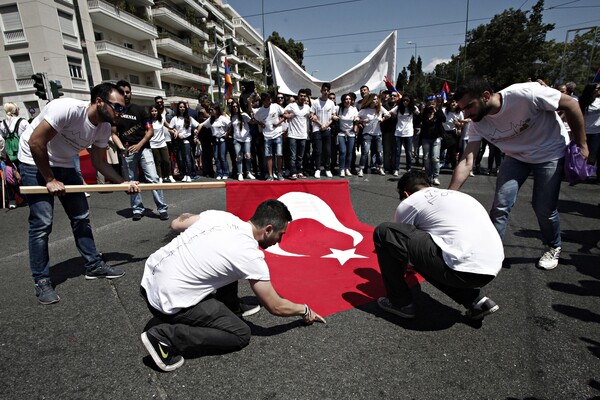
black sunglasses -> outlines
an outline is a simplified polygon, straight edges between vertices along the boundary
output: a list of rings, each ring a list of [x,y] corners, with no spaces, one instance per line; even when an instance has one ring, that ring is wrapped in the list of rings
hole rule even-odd
[[[126,109],[126,107],[118,103],[114,103],[107,100],[108,99],[101,98],[102,101],[111,106],[116,113],[123,113]]]

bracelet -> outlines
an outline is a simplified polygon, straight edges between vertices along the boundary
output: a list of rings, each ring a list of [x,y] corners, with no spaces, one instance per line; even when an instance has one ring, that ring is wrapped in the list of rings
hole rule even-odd
[[[306,319],[310,317],[310,313],[311,311],[307,304],[304,304],[305,309],[304,313],[303,318]]]

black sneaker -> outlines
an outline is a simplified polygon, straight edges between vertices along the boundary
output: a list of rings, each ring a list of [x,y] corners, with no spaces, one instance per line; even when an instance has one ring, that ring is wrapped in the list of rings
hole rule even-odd
[[[137,221],[141,220],[142,216],[142,214],[140,213],[134,213],[132,219],[133,221]]]
[[[161,212],[159,217],[161,221],[162,220],[168,220],[169,218],[169,216],[167,212]]]
[[[377,301],[378,306],[382,309],[390,313],[394,314],[403,318],[412,319],[416,317],[415,309],[413,304],[406,305],[401,307],[397,307],[392,304],[390,300],[386,297],[380,297]]]
[[[97,279],[102,278],[112,279],[121,277],[125,274],[124,270],[118,267],[112,267],[107,264],[103,263],[101,265],[92,270],[86,272],[85,278],[89,280]]]
[[[259,312],[261,308],[260,305],[251,305],[240,302],[238,310],[235,311],[235,314],[239,317],[247,317],[255,314]]]
[[[478,320],[482,319],[486,316],[491,314],[497,311],[499,307],[495,302],[487,297],[483,297],[475,302],[473,304],[466,312],[466,316],[470,319],[474,320]]]
[[[151,331],[155,331],[153,327],[147,331],[141,334],[141,339],[148,352],[158,367],[165,372],[173,371],[183,365],[184,359],[182,356],[176,355],[170,345],[166,343],[166,340],[162,340],[156,337]]]
[[[35,284],[35,293],[37,297],[39,302],[44,305],[52,304],[58,302],[60,298],[53,288],[50,279],[46,278],[38,280]]]

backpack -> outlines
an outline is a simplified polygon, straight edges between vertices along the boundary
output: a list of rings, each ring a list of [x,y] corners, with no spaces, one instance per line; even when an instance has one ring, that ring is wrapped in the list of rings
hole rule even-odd
[[[3,121],[6,133],[5,142],[5,148],[8,158],[12,161],[18,161],[19,139],[19,127],[24,118],[19,118],[16,123],[13,132],[10,131],[6,120]]]

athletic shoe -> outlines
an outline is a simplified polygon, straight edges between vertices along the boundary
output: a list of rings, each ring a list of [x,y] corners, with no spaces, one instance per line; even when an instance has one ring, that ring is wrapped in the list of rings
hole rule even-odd
[[[277,175],[277,178],[279,181],[283,181],[284,179],[283,175],[281,173]]]
[[[326,176],[330,178],[334,176],[332,174],[331,171],[327,170],[326,170],[325,172]]]
[[[244,180],[243,175],[244,174],[238,174],[238,181],[242,181]]]
[[[483,297],[479,300],[476,300],[470,308],[466,312],[466,316],[470,319],[475,320],[479,320],[497,311],[499,307],[495,302],[487,297]]]
[[[251,172],[247,172],[247,175],[246,175],[248,179],[255,180],[256,178]]]
[[[168,220],[169,218],[169,216],[167,212],[163,212],[159,213],[159,216],[160,220]]]
[[[292,174],[290,178],[292,180],[297,180],[298,176],[297,174]]]
[[[345,172],[346,171],[342,170],[340,172],[340,177],[345,177]]]
[[[346,176],[352,176],[352,174],[350,170],[351,169],[346,169],[345,172],[346,172]]]
[[[358,177],[363,177],[363,171],[361,168],[358,172]]]
[[[159,182],[157,183],[163,183],[163,178],[161,177],[159,177]]]
[[[217,180],[221,180],[223,178],[221,176],[217,176],[216,178]]]
[[[190,177],[186,175],[186,176],[183,177],[182,182],[191,182],[191,178]]]
[[[432,185],[439,186],[440,184],[440,182],[438,178],[434,178],[432,182],[434,184]]]
[[[475,175],[472,170],[469,174],[470,177],[474,177]]]
[[[162,370],[168,372],[175,370],[184,364],[184,358],[178,355],[175,355],[173,350],[166,340],[158,337],[155,328],[150,328],[149,330],[141,334],[141,339],[146,349],[158,367]]]
[[[46,305],[52,304],[58,302],[60,298],[53,288],[51,282],[49,278],[48,278],[38,280],[35,284],[35,295],[37,296],[38,300],[41,304]]]
[[[225,176],[222,176],[223,181],[224,180],[227,180],[229,178],[226,174]]]
[[[84,192],[86,198],[89,198],[91,196],[88,192]]]
[[[299,173],[298,176],[299,179],[305,179],[305,177],[303,173]]]
[[[542,256],[539,260],[537,264],[537,268],[547,270],[551,270],[557,267],[561,251],[561,247],[552,248],[547,245]]]
[[[393,176],[397,177],[399,175],[399,171],[398,170],[394,170],[393,172]]]
[[[384,170],[384,168],[380,168],[379,171],[380,175],[385,176],[386,174]]]
[[[239,305],[239,309],[234,313],[239,317],[247,317],[255,314],[259,312],[261,308],[260,305],[251,305],[240,302]]]
[[[103,278],[112,279],[121,277],[125,274],[124,270],[118,267],[112,267],[108,265],[103,262],[101,265],[90,271],[86,271],[85,278],[89,280]]]
[[[321,173],[320,175],[320,170],[316,170],[318,171],[315,171],[314,176],[315,178],[320,179]]]
[[[168,181],[171,183],[175,183],[176,181],[172,175],[168,177]]]
[[[190,180],[191,181],[196,181],[201,179],[202,178],[198,175],[195,175],[191,177]]]
[[[269,181],[273,181],[274,179],[274,177],[272,176],[268,176],[266,180]]]
[[[142,213],[134,213],[132,219],[133,221],[137,221],[141,220],[142,216]]]
[[[390,300],[386,297],[380,297],[377,301],[378,306],[382,309],[390,313],[394,314],[403,318],[412,319],[416,317],[416,314],[414,306],[412,303],[401,307],[397,307],[392,304]]]

